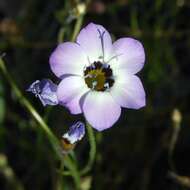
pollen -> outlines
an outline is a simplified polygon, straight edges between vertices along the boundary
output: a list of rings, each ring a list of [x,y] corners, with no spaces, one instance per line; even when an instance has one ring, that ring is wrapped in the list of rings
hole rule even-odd
[[[96,62],[95,62],[89,66],[85,68],[84,72],[84,76],[86,84],[90,89],[98,91],[104,91],[108,89],[113,86],[114,83],[113,74],[112,70],[108,64],[104,63],[104,64],[99,61],[98,61]]]

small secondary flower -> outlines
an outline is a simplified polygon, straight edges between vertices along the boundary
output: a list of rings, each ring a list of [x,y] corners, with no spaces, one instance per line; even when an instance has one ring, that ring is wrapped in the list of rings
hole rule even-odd
[[[76,42],[66,42],[59,45],[52,54],[50,58],[50,66],[55,75],[62,80],[58,86],[57,93],[59,104],[66,106],[72,114],[77,114],[84,113],[84,116],[91,126],[100,131],[110,127],[119,119],[121,112],[121,107],[137,109],[145,106],[145,94],[143,86],[139,78],[135,74],[141,70],[144,65],[145,57],[144,48],[140,42],[132,38],[121,38],[113,43],[112,42],[111,37],[107,30],[101,25],[91,23],[82,29],[77,37]]]
[[[78,141],[79,141],[84,137],[85,133],[85,127],[84,123],[83,123],[79,121],[79,122],[76,123],[71,126],[68,132],[63,135],[62,137],[68,141],[69,141],[69,143],[73,144],[77,142]]]
[[[43,79],[40,81],[41,80],[37,80],[31,84],[27,90],[28,92],[32,92],[36,97],[40,99],[40,100],[43,105],[43,106],[50,105],[57,105],[58,103],[57,95],[56,93],[57,89],[57,85],[52,82],[51,80],[47,79]]]
[[[83,123],[79,121],[78,122],[72,125],[69,129],[70,130],[66,132],[62,137],[62,142],[63,152],[66,153],[74,148],[77,142],[81,140],[82,140],[83,136],[84,138],[85,132],[85,127],[84,123]]]

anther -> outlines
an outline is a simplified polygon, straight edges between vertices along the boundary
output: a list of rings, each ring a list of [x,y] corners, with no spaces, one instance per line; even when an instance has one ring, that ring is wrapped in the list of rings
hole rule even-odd
[[[104,86],[107,90],[109,87],[109,83],[105,83]]]
[[[105,63],[101,65],[103,66],[102,67],[106,69],[109,68],[109,64]]]
[[[94,70],[96,68],[94,63],[92,63],[91,66]]]
[[[88,74],[84,76],[85,80],[87,78],[92,78],[94,77],[90,74]]]
[[[84,78],[87,85],[87,86],[93,90],[99,91],[103,91],[108,90],[112,87],[114,83],[114,79],[112,71],[109,64],[104,62],[96,61],[89,66],[85,68],[87,69],[84,72]]]
[[[93,81],[92,84],[92,89],[94,90],[97,85],[97,81]]]

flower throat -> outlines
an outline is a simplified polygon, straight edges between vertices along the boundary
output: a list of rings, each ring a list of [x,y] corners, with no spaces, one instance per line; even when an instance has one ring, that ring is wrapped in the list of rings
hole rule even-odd
[[[114,83],[113,74],[112,70],[109,65],[105,63],[103,65],[103,63],[99,61],[95,61],[94,63],[87,67],[86,68],[84,71],[85,83],[86,81],[87,86],[93,90],[100,91],[104,91],[112,87]]]

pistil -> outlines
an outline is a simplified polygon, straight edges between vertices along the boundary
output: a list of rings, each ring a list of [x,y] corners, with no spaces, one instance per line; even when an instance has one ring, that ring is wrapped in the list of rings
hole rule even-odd
[[[114,82],[112,70],[110,67],[110,65],[106,63],[103,64],[102,62],[98,61],[93,63],[89,66],[87,67],[86,68],[84,72],[84,78],[87,85],[90,89],[98,91],[103,91],[107,90],[111,87],[113,86]]]

